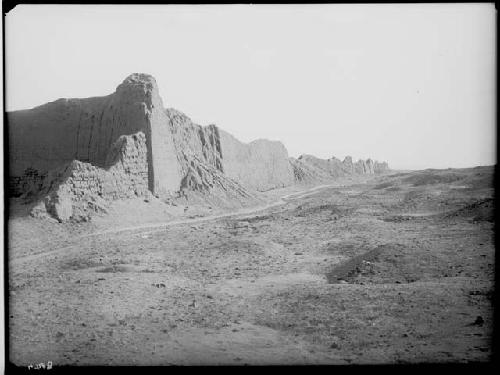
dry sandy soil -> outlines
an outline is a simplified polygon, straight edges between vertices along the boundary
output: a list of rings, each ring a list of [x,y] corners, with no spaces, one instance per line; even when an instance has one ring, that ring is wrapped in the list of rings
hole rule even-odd
[[[463,170],[430,170],[340,181],[299,194],[299,188],[268,192],[268,200],[276,202],[258,210],[243,211],[222,217],[218,212],[197,214],[171,211],[158,202],[131,202],[119,204],[106,216],[78,224],[26,217],[15,204],[9,225],[9,315],[10,361],[19,366],[50,361],[55,365],[343,364],[488,361],[491,357],[494,263],[492,166]]]

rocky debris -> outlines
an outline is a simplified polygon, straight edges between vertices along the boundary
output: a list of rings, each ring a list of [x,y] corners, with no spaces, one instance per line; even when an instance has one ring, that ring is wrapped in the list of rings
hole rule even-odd
[[[352,208],[349,208],[337,205],[330,204],[326,204],[315,206],[309,206],[306,204],[297,207],[293,210],[295,217],[308,217],[311,215],[326,213],[328,214],[332,220],[336,220],[349,214],[352,212]]]
[[[54,217],[60,222],[68,220],[73,216],[73,210],[71,197],[68,193],[64,192],[61,193],[58,191],[51,194],[45,198],[45,205],[48,213]]]
[[[47,211],[45,202],[44,200],[40,200],[31,208],[30,212],[30,216],[34,218],[46,218],[50,217],[50,216]]]

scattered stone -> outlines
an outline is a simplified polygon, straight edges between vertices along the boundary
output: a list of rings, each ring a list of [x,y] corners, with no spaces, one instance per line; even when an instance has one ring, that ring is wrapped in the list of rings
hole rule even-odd
[[[481,326],[484,324],[484,320],[481,316],[477,316],[475,320],[472,324],[472,325]]]
[[[166,286],[166,284],[162,283],[155,283],[151,284],[151,285],[158,288],[162,287],[165,288]]]

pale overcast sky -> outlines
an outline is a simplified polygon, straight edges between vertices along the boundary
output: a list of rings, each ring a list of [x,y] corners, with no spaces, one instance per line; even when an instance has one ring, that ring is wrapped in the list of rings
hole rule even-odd
[[[8,14],[5,22],[6,110],[26,109],[63,97],[85,97],[111,94],[125,77],[134,72],[149,73],[156,78],[165,106],[181,110],[202,126],[213,122],[246,143],[259,137],[282,141],[292,157],[305,153],[324,158],[352,156],[388,161],[392,168],[407,169],[462,167],[491,164],[496,162],[495,96],[496,92],[495,9],[493,4],[453,4],[379,5],[289,5],[149,6],[21,5]]]

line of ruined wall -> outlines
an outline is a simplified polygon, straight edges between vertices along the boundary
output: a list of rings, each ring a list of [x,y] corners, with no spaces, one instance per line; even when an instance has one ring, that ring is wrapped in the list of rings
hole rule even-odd
[[[143,194],[147,190],[161,194],[171,194],[186,188],[201,191],[207,191],[217,186],[224,190],[241,191],[242,186],[255,190],[262,191],[291,185],[307,174],[312,177],[319,176],[317,163],[306,171],[300,163],[292,163],[284,146],[279,142],[260,140],[245,144],[213,125],[202,127],[192,123],[190,119],[177,110],[165,110],[153,77],[141,74],[132,74],[118,87],[115,93],[105,97],[84,99],[63,99],[26,111],[19,111],[9,114],[9,137],[11,173],[10,185],[12,196],[28,191],[42,190],[53,178],[47,175],[76,160],[82,162],[73,165],[73,175],[68,177],[65,186],[71,185],[71,193],[78,197],[88,190],[93,194],[114,199]],[[346,158],[344,162],[328,165],[330,178],[337,174],[337,170],[349,173],[373,173],[378,166],[369,160],[354,163]],[[121,158],[115,155],[118,150],[127,149]],[[127,138],[141,132],[140,138]]]
[[[172,133],[182,171],[182,176],[189,176],[193,181],[199,177],[203,185],[203,173],[201,168],[197,167],[198,163],[202,163],[219,171],[229,178],[252,190],[263,191],[294,184],[294,171],[288,160],[288,154],[285,148],[280,142],[264,140],[259,140],[246,144],[241,142],[231,135],[219,129],[214,125],[202,127],[194,123],[183,113],[174,109],[167,109],[166,114],[169,119]]]
[[[201,127],[192,123],[186,116],[164,110],[154,78],[141,74],[133,74],[125,79],[114,94],[99,98],[79,99],[63,99],[26,111],[19,111],[9,114],[10,167],[12,192],[15,196],[26,190],[27,186],[41,185],[44,176],[50,171],[77,160],[104,168],[109,167],[108,154],[109,148],[120,136],[133,134],[141,130],[146,136],[149,191],[162,194],[172,194],[179,190],[188,175],[195,177],[194,182],[200,177],[202,187],[211,187],[209,172],[200,167],[201,162],[248,188],[261,191],[294,184],[293,169],[288,160],[287,151],[281,143],[261,140],[245,145],[215,126]]]
[[[382,163],[374,162],[370,159],[353,162],[352,157],[348,156],[342,161],[334,157],[330,159],[322,159],[309,155],[301,155],[298,159],[290,158],[290,162],[294,169],[295,178],[297,182],[324,181],[335,178],[353,175],[378,174],[383,173],[389,170],[388,164],[385,162]]]

